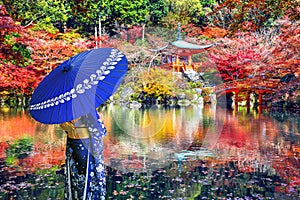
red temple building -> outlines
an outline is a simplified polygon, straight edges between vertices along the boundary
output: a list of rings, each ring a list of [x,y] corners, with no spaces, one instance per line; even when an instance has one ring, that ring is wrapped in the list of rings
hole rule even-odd
[[[193,70],[198,71],[197,69],[199,68],[201,64],[199,63],[192,63],[192,57],[194,54],[198,54],[213,46],[213,44],[205,45],[201,45],[190,43],[186,41],[185,41],[181,38],[180,29],[180,23],[178,23],[178,28],[177,39],[166,46],[160,49],[161,50],[166,50],[168,49],[172,53],[168,55],[162,60],[162,64],[161,67],[169,69],[173,69],[173,71],[178,72],[184,72],[187,70]]]

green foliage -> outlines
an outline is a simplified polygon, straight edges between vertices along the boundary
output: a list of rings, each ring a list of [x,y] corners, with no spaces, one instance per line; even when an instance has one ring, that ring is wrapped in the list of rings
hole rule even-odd
[[[189,82],[189,87],[193,89],[196,88],[202,88],[203,84],[204,83],[198,82]]]
[[[13,1],[3,0],[1,2],[6,8],[9,14],[15,21],[19,21],[22,25],[26,26],[34,23],[38,23],[39,25],[50,24],[61,24],[66,22],[68,18],[68,6],[67,8],[64,0],[40,0],[36,1],[32,0],[17,0]]]
[[[140,93],[143,93],[145,97],[149,97],[157,99],[172,96],[174,96],[177,92],[181,91],[180,85],[181,81],[177,76],[175,76],[169,71],[157,68],[153,69],[153,68],[148,71],[144,70],[140,71],[137,71],[133,69],[129,72],[124,81],[124,88],[130,88],[134,91],[132,91],[130,99],[136,101],[140,101],[139,96]]]
[[[212,70],[205,72],[202,76],[204,79],[205,80],[209,82],[209,83],[214,85],[218,85],[222,83],[223,83],[223,81],[220,77],[219,75],[219,71],[217,70]]]
[[[48,175],[52,175],[52,179],[54,175],[56,175],[57,172],[60,168],[60,166],[54,165],[52,167],[44,169],[38,169],[40,168],[36,169],[36,170],[35,174],[38,175],[43,175],[47,174]]]
[[[215,1],[217,0],[201,0],[201,4],[203,7],[207,7],[212,8],[214,7],[214,4],[215,6],[217,2]]]
[[[166,27],[171,28],[176,27],[179,21],[182,25],[185,25],[189,23],[190,21],[190,17],[186,16],[187,15],[182,15],[177,13],[169,12],[167,16],[165,17],[163,17],[162,22]]]
[[[130,1],[124,0],[115,0],[113,1],[109,1],[107,4],[108,8],[109,6],[108,13],[108,18],[110,18],[110,22],[115,22],[120,25],[132,25],[141,23],[145,21],[148,14],[147,4],[147,0],[134,0]]]
[[[169,10],[167,5],[166,0],[149,0],[149,7],[150,21],[155,25],[159,24],[160,20],[167,15]]]
[[[174,92],[176,91],[178,78],[175,76],[169,71],[168,71],[161,69],[151,69],[151,70],[147,72],[143,72],[139,74],[139,82],[142,86],[143,91],[144,91],[149,94],[154,94],[158,96],[167,95],[171,95],[173,91]],[[157,92],[153,91],[155,87],[156,88],[160,91]]]
[[[15,52],[20,54],[24,61],[23,62],[23,66],[28,66],[31,61],[32,61],[31,57],[31,53],[27,47],[26,46],[26,45],[20,43],[16,43],[12,45],[12,50]]]
[[[182,25],[186,25],[191,22],[197,23],[199,22],[198,20],[200,16],[203,16],[202,3],[198,0],[168,0],[166,1],[170,8],[168,15],[165,19],[164,19],[166,23],[171,25],[174,24],[174,19],[177,25],[179,21]]]
[[[174,41],[176,39],[177,35],[177,30],[173,30],[166,28],[164,28],[160,26],[156,26],[152,27],[147,27],[147,31],[148,33],[157,37],[160,39],[161,39],[166,42]]]
[[[10,142],[8,148],[5,150],[7,159],[6,158],[6,163],[9,165],[15,163],[16,159],[19,159],[27,157],[31,152],[33,149],[33,142],[32,138],[26,136],[24,138],[17,140],[10,144]]]
[[[154,97],[155,98],[159,98],[166,97],[171,95],[171,91],[170,87],[167,86],[159,83],[154,82],[152,83],[147,83],[143,88],[143,92],[147,93],[146,94],[146,96]]]
[[[20,35],[17,33],[12,33],[4,36],[4,40],[3,44],[6,46],[2,48],[7,50],[6,51],[6,52],[8,55],[7,57],[3,59],[3,62],[6,63],[10,63],[15,64],[21,66],[27,66],[32,62],[31,53],[27,46],[19,42],[17,42]]]
[[[42,21],[38,21],[31,29],[34,31],[45,31],[49,33],[54,34],[60,31],[58,29],[54,27],[52,23]]]
[[[138,39],[137,39],[134,44],[134,45],[139,46],[146,47],[147,49],[148,45],[148,44],[146,40]]]
[[[139,102],[140,101],[139,97],[139,93],[135,93],[131,95],[130,98],[131,101],[138,101]]]
[[[3,44],[8,45],[13,45],[16,41],[16,40],[13,34],[8,34],[4,36],[4,40]]]
[[[208,8],[215,1],[211,0],[202,2],[197,0],[190,1],[190,0],[179,1],[161,0],[157,1],[151,0],[135,0],[133,1],[117,0],[112,1],[104,0],[99,1],[95,0],[77,1],[73,0],[69,1],[61,0],[40,0],[36,1],[30,0],[24,0],[10,1],[5,0],[0,1],[7,9],[9,14],[14,20],[19,22],[24,26],[35,24],[34,30],[45,30],[52,34],[56,32],[57,30],[64,31],[65,27],[70,28],[76,28],[81,34],[92,35],[94,31],[94,28],[100,16],[102,25],[110,34],[117,30],[123,29],[129,26],[147,22],[155,25],[160,24],[163,18],[165,23],[169,25],[179,23],[186,24],[190,22],[199,22],[204,13],[202,7]]]
[[[5,161],[6,163],[6,165],[11,166],[16,164],[17,159],[13,156],[7,156]]]
[[[105,0],[98,1],[96,0],[92,0],[78,1],[72,0],[66,2],[66,6],[70,11],[70,15],[67,23],[67,27],[78,29],[78,30],[81,34],[85,34],[89,33],[90,34],[94,32],[94,27],[99,18],[100,15],[101,17],[101,21],[105,20],[108,14],[109,4],[108,6],[109,1]]]

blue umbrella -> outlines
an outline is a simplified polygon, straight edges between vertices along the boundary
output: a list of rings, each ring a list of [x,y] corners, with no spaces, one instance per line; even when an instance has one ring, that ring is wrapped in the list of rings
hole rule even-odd
[[[126,57],[123,53],[116,49],[110,48],[101,48],[87,51],[80,53],[59,65],[45,77],[35,90],[31,98],[29,110],[32,117],[39,122],[47,124],[60,124],[80,117],[86,114],[95,112],[95,109],[105,102],[113,94],[120,84],[124,77],[128,69],[128,62]]]

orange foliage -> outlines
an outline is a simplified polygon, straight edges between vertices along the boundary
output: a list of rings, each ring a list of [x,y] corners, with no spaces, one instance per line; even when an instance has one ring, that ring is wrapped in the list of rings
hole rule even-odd
[[[222,28],[216,27],[218,26],[213,26],[201,27],[201,28],[196,26],[193,24],[189,24],[181,27],[182,31],[183,32],[187,33],[188,38],[189,37],[193,37],[198,38],[202,36],[205,36],[211,38],[221,38],[227,35],[228,31]]]
[[[227,30],[217,27],[204,27],[202,32],[201,30],[201,34],[210,38],[222,38],[226,36],[228,32]]]

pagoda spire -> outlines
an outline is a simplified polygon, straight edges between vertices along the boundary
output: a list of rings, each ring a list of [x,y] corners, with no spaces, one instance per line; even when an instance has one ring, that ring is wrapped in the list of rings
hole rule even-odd
[[[178,24],[177,38],[177,40],[182,40],[181,35],[180,21]]]

